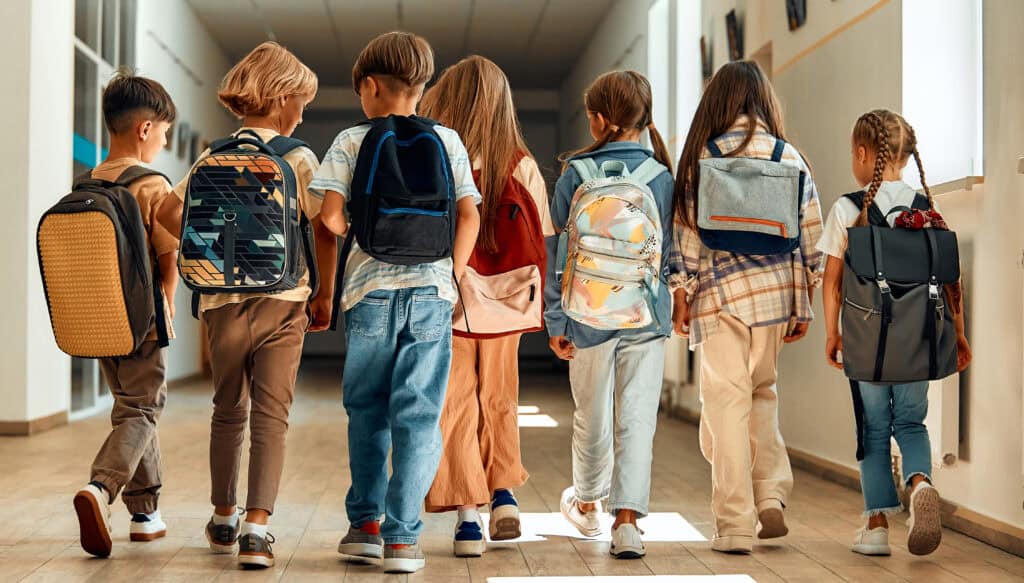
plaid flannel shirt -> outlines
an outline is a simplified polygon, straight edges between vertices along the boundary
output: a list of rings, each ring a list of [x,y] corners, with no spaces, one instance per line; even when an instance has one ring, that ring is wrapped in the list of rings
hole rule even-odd
[[[669,283],[671,289],[684,288],[690,307],[690,347],[697,347],[717,329],[720,312],[724,311],[751,327],[766,326],[788,323],[794,317],[797,322],[808,323],[813,319],[809,294],[822,280],[823,254],[816,249],[823,227],[819,197],[808,167],[799,152],[787,143],[781,161],[807,172],[801,206],[801,239],[799,247],[791,253],[776,255],[740,255],[706,248],[695,229],[687,227],[677,221],[674,231],[674,241],[669,259],[671,272]],[[749,145],[735,156],[770,159],[776,140],[761,124]],[[722,152],[728,153],[742,144],[749,122],[743,115],[727,132],[714,140]],[[711,157],[710,152],[705,148],[702,158]]]

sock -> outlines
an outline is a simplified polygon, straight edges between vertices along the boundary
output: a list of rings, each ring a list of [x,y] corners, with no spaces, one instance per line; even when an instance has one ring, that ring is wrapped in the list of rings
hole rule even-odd
[[[380,535],[380,525],[379,521],[369,521],[356,528],[365,533],[375,535]]]
[[[223,516],[213,513],[212,520],[215,525],[228,525],[233,527],[237,525],[239,518],[237,512],[227,516]]]
[[[266,538],[268,526],[264,525],[251,523],[246,521],[242,521],[240,533],[240,536],[250,535],[248,534],[256,535],[262,538]]]
[[[464,522],[469,522],[478,523],[482,522],[478,509],[472,508],[474,509],[458,509],[458,520],[460,524]]]

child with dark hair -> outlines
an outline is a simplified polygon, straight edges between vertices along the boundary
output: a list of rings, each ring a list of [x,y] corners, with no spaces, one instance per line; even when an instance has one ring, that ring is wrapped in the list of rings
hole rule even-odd
[[[109,506],[120,492],[131,515],[130,541],[149,541],[165,536],[166,528],[157,507],[162,480],[157,423],[166,399],[165,350],[159,347],[155,325],[144,342],[130,356],[98,359],[114,401],[111,417],[113,428],[93,461],[90,482],[75,494],[74,504],[79,520],[81,545],[89,554],[104,557],[111,553]],[[109,83],[102,94],[102,112],[110,137],[109,156],[89,173],[92,179],[115,182],[127,171],[137,171],[140,165],[151,163],[166,144],[166,134],[176,116],[175,105],[164,88],[158,82],[121,70]],[[130,182],[127,187],[137,200],[147,233],[150,255],[158,261],[161,275],[160,288],[164,295],[165,314],[156,315],[166,319],[168,336],[172,337],[173,300],[178,274],[175,266],[178,246],[178,235],[164,227],[158,218],[166,201],[173,199],[171,185],[161,175],[149,174]]]

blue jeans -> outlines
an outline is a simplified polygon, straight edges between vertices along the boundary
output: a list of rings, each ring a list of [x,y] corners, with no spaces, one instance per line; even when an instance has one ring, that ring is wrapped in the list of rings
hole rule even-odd
[[[349,419],[348,432],[349,459],[352,483],[346,498],[346,509],[350,524],[356,527],[385,515],[381,531],[386,544],[415,544],[423,526],[420,516],[423,501],[436,473],[441,453],[440,415],[447,386],[451,359],[451,331],[452,303],[438,297],[435,287],[373,291],[346,313],[348,347],[343,376],[343,402]],[[388,449],[392,449],[392,476],[388,478]]]
[[[931,471],[931,449],[927,429],[924,424],[928,406],[927,396],[928,381],[891,385],[881,385],[859,382],[859,388],[864,407],[864,457],[860,464],[862,489],[865,501],[865,516],[896,512],[902,509],[892,476],[891,455],[891,437],[895,436],[902,455],[903,480],[907,484],[914,475],[922,475],[930,479]]]

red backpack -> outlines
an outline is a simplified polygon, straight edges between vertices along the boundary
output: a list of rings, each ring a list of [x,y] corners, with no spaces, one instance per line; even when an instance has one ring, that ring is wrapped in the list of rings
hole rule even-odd
[[[453,314],[453,335],[477,339],[495,338],[515,334],[543,330],[543,293],[546,264],[546,251],[539,212],[531,194],[511,173],[502,192],[495,219],[494,232],[499,245],[498,252],[488,253],[478,244],[470,257],[466,272],[459,284],[460,300]],[[516,168],[526,154],[521,152],[513,159],[512,170]],[[474,170],[474,179],[479,181],[479,172]]]

